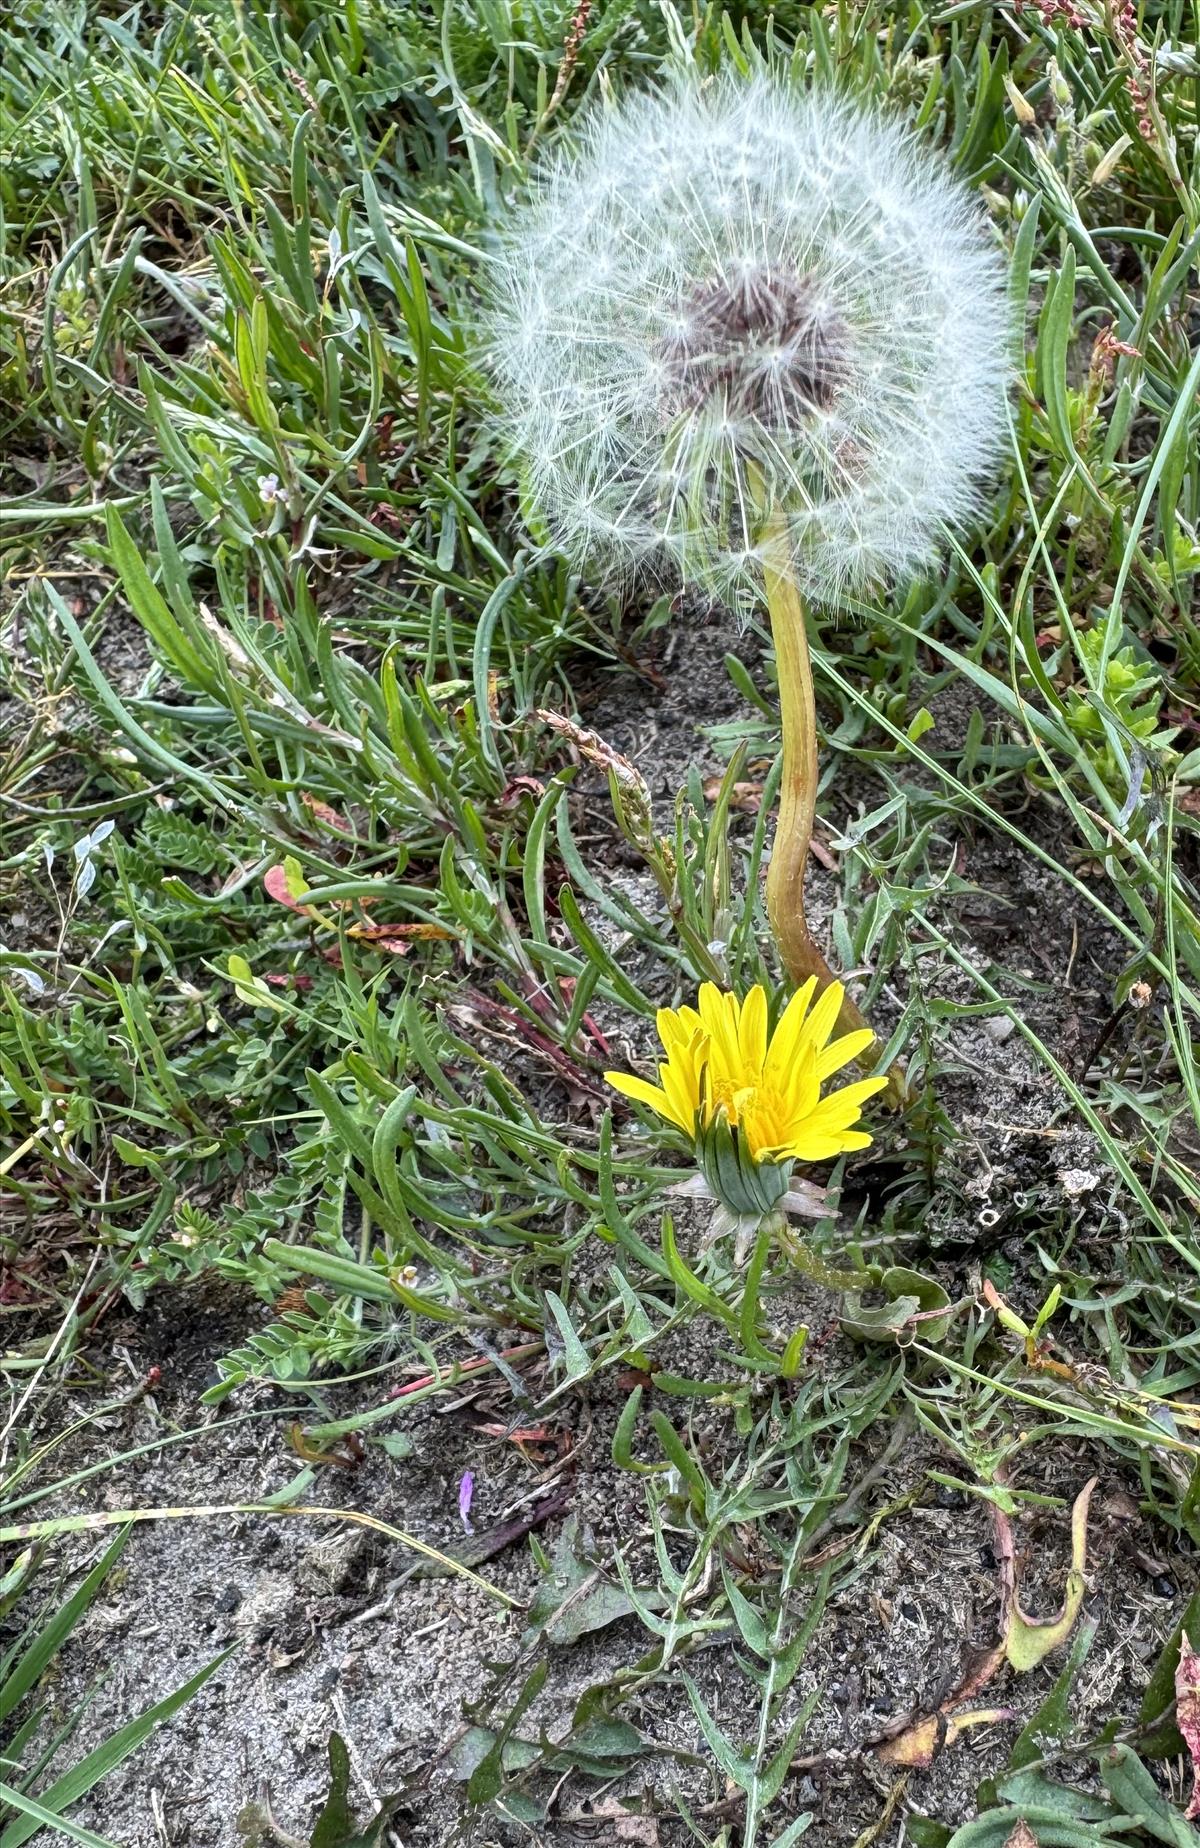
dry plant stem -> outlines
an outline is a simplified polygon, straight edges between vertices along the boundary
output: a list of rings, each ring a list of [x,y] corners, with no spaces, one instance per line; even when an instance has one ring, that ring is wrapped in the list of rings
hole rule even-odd
[[[776,658],[781,712],[783,758],[778,818],[766,883],[767,915],[788,977],[797,987],[814,975],[820,991],[836,979],[807,926],[804,886],[815,812],[818,766],[815,698],[803,603],[788,562],[789,550],[783,515],[771,512],[764,529],[764,562],[766,593]],[[847,1034],[869,1025],[848,993],[839,1012],[836,1031]],[[900,1103],[906,1094],[901,1073],[890,1074],[888,1098]],[[865,1067],[874,1068],[883,1050],[877,1038],[858,1061]]]
[[[765,529],[765,572],[766,592],[776,658],[781,714],[783,759],[777,824],[766,882],[767,915],[788,977],[797,987],[814,975],[821,990],[836,979],[808,928],[805,907],[805,879],[813,827],[819,773],[814,690],[803,603],[787,562],[788,548],[782,515],[772,512]],[[837,1021],[837,1032],[852,1032],[868,1024],[848,994]]]

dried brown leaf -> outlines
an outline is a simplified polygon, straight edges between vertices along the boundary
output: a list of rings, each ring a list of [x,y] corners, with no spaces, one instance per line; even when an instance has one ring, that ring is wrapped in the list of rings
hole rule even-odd
[[[736,781],[732,787],[729,806],[732,810],[755,814],[760,807],[764,786],[761,782],[749,781]],[[713,777],[705,780],[703,787],[704,799],[715,803],[721,791],[723,779]]]
[[[313,796],[307,792],[301,790],[300,799],[314,817],[340,833],[349,835],[352,831],[351,824],[331,805]]]
[[[1179,1659],[1175,1675],[1176,1723],[1189,1751],[1193,1772],[1193,1793],[1184,1816],[1188,1821],[1200,1816],[1200,1654],[1193,1647],[1185,1629],[1181,1632]]]
[[[589,1807],[586,1819],[589,1823],[594,1819],[612,1825],[601,1839],[620,1844],[628,1844],[632,1848],[660,1848],[661,1840],[657,1818],[627,1811],[617,1800],[604,1799]]]
[[[989,1709],[949,1715],[941,1712],[922,1718],[897,1737],[887,1741],[877,1749],[877,1755],[882,1762],[890,1765],[927,1768],[941,1751],[952,1745],[965,1730],[976,1725],[998,1723],[1012,1717],[1013,1709]]]

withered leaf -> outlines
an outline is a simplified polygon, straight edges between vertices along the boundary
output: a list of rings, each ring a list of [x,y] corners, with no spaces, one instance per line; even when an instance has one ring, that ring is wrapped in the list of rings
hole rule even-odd
[[[1176,1709],[1176,1723],[1188,1749],[1193,1769],[1193,1792],[1184,1816],[1188,1821],[1200,1816],[1200,1653],[1194,1649],[1185,1630],[1181,1633],[1179,1659],[1175,1675]]]
[[[1002,1722],[1012,1717],[1012,1708],[975,1710],[955,1715],[940,1712],[924,1717],[896,1737],[887,1741],[877,1749],[877,1755],[882,1762],[891,1765],[918,1768],[927,1768],[940,1752],[953,1744],[964,1731],[976,1725]]]
[[[1088,1513],[1091,1496],[1097,1480],[1092,1477],[1077,1497],[1072,1510],[1072,1558],[1062,1607],[1054,1618],[1043,1620],[1029,1618],[1021,1609],[1014,1584],[1008,1607],[1004,1638],[1006,1653],[1010,1664],[1018,1672],[1028,1672],[1068,1638],[1080,1612],[1086,1587],[1085,1575]]]

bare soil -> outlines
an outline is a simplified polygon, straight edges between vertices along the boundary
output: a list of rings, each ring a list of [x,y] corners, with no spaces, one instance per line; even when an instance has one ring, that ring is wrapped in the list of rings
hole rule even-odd
[[[485,1688],[488,1663],[514,1654],[524,1622],[460,1579],[412,1577],[413,1555],[336,1517],[202,1515],[142,1525],[129,1541],[118,1588],[97,1607],[64,1656],[56,1701],[64,1712],[103,1674],[77,1745],[82,1752],[232,1644],[235,1652],[190,1705],[79,1809],[78,1818],[130,1847],[245,1848],[266,1816],[305,1842],[327,1791],[326,1740],[334,1730],[349,1742],[363,1818],[375,1797],[412,1788],[394,1831],[407,1848],[442,1848],[462,1821],[461,1788],[449,1769],[468,1703]],[[962,1678],[972,1650],[995,1640],[996,1566],[987,1509],[928,1478],[948,1460],[915,1435],[845,1530],[834,1530],[854,1555],[792,1689],[784,1721],[814,1688],[823,1693],[780,1808],[779,1825],[802,1809],[816,1813],[807,1840],[847,1848],[879,1816],[895,1780],[871,1747],[906,1715],[930,1712]],[[372,1447],[354,1471],[319,1470],[310,1502],[380,1518],[441,1549],[462,1541],[457,1486],[468,1467],[476,1478],[472,1522],[481,1533],[563,1486],[592,1556],[601,1561],[637,1535],[630,1564],[649,1570],[648,1529],[639,1481],[613,1469],[608,1449],[624,1393],[607,1381],[587,1403],[565,1401],[560,1432],[571,1444],[567,1471],[477,1431],[504,1411],[499,1393],[396,1421],[413,1438],[413,1455],[396,1461]],[[197,1410],[203,1367],[187,1373],[142,1317],[110,1332],[109,1365],[163,1366],[166,1382],[91,1435],[113,1467],[70,1498],[70,1508],[189,1507],[259,1500],[286,1489],[300,1468],[288,1434],[296,1403],[228,1425]],[[1193,1556],[1162,1557],[1162,1539],[1137,1510],[1136,1485],[1102,1463],[1090,1537],[1088,1617],[1100,1627],[1075,1704],[1080,1729],[1134,1716],[1141,1691],[1185,1598],[1200,1581]],[[1057,1671],[1053,1661],[1019,1680],[1005,1671],[985,1696],[1013,1717],[968,1735],[908,1781],[904,1801],[949,1821],[970,1815],[979,1778],[1001,1771],[1020,1725],[1045,1697]],[[551,1655],[550,1677],[522,1732],[562,1736],[579,1696],[641,1660],[650,1639],[630,1617]],[[1050,1615],[1061,1601],[1068,1551],[1066,1506],[1017,1522],[1023,1601],[1031,1615]],[[751,1734],[757,1718],[751,1690],[724,1637],[686,1662],[707,1703],[732,1737]],[[680,1687],[654,1687],[626,1713],[647,1739],[691,1754],[703,1749],[693,1713]],[[727,1793],[709,1771],[665,1757],[641,1762],[626,1796],[649,1784],[662,1802],[678,1789],[695,1809],[720,1805]],[[1069,1502],[1098,1465],[1095,1456],[1042,1450],[1021,1486]],[[540,1578],[527,1545],[516,1544],[479,1568],[489,1583],[526,1605]],[[579,1820],[552,1824],[539,1839],[555,1844],[620,1838],[591,1832],[582,1819],[597,1789],[579,1776],[558,1791],[558,1810]],[[703,1373],[705,1336],[698,1328],[669,1365]],[[64,1565],[81,1570],[102,1542],[61,1547]],[[125,1462],[121,1453],[171,1437],[192,1428],[186,1441]],[[869,1436],[854,1455],[850,1484],[869,1470],[876,1443]],[[687,1842],[685,1827],[662,1821],[657,1839],[667,1848]],[[483,1822],[463,1840],[522,1840]],[[713,1450],[734,1435],[716,1419],[708,1432]],[[336,1392],[327,1403],[338,1414],[363,1395]],[[881,1842],[898,1844],[901,1811]],[[171,1306],[191,1320],[190,1291]],[[551,1546],[565,1513],[540,1535]],[[839,1364],[834,1342],[822,1364]]]

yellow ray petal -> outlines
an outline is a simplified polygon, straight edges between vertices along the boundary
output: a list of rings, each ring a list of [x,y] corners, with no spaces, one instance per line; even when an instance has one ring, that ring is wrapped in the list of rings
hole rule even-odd
[[[844,984],[835,981],[828,986],[813,1006],[805,1026],[805,1037],[819,1051],[824,1047],[836,1023],[845,995]]]
[[[883,1075],[873,1075],[833,1091],[822,1102],[818,1107],[818,1112],[841,1105],[860,1108],[862,1103],[888,1086],[888,1078]]]
[[[785,1151],[788,1157],[805,1162],[814,1162],[832,1159],[840,1154],[870,1147],[873,1138],[867,1133],[848,1129],[836,1132],[815,1131],[806,1128]]]
[[[786,1140],[793,1125],[806,1120],[819,1103],[820,1093],[817,1056],[811,1045],[802,1044],[783,1083],[778,1086],[764,1086],[768,1094],[777,1098],[781,1125],[784,1131],[782,1139]]]
[[[669,1056],[672,1046],[679,1041],[683,1034],[677,1010],[661,1006],[656,1013],[656,1026],[661,1044]]]
[[[740,1115],[737,1125],[738,1135],[743,1141],[753,1161],[761,1161],[766,1151],[778,1145],[780,1141],[779,1122],[775,1114],[760,1110],[752,1106]]]
[[[619,1093],[633,1100],[647,1105],[659,1115],[674,1123],[686,1133],[691,1134],[692,1124],[691,1120],[681,1120],[667,1094],[646,1080],[631,1074],[610,1071],[604,1074],[606,1081]]]
[[[687,1043],[701,1028],[701,1020],[696,1010],[686,1006],[678,1009],[660,1008],[656,1016],[657,1029],[664,1049],[669,1057],[673,1046]]]
[[[875,1037],[871,1029],[863,1028],[841,1036],[832,1042],[817,1056],[817,1071],[822,1082],[854,1060],[871,1045]]]
[[[739,1050],[748,1075],[757,1079],[763,1071],[767,1049],[767,999],[763,986],[756,984],[748,992],[742,1004],[738,1033]]]
[[[816,986],[816,977],[810,977],[791,998],[772,1036],[764,1067],[764,1076],[767,1082],[781,1084],[786,1082],[795,1059],[808,1009]]]
[[[671,1107],[673,1119],[690,1134],[694,1129],[699,1103],[700,1086],[699,1073],[694,1063],[682,1055],[672,1062],[660,1065],[659,1074],[664,1093]]]
[[[886,1085],[886,1079],[866,1079],[836,1092],[823,1100],[801,1121],[796,1124],[797,1139],[804,1137],[842,1136],[860,1118],[862,1104]],[[806,1155],[803,1159],[816,1159]]]
[[[711,1043],[710,1056],[715,1068],[715,1075],[735,1084],[740,1076],[741,1064],[738,1042],[738,1028],[741,1009],[736,996],[722,993],[714,984],[706,983],[699,990],[699,1008],[700,1016]]]

